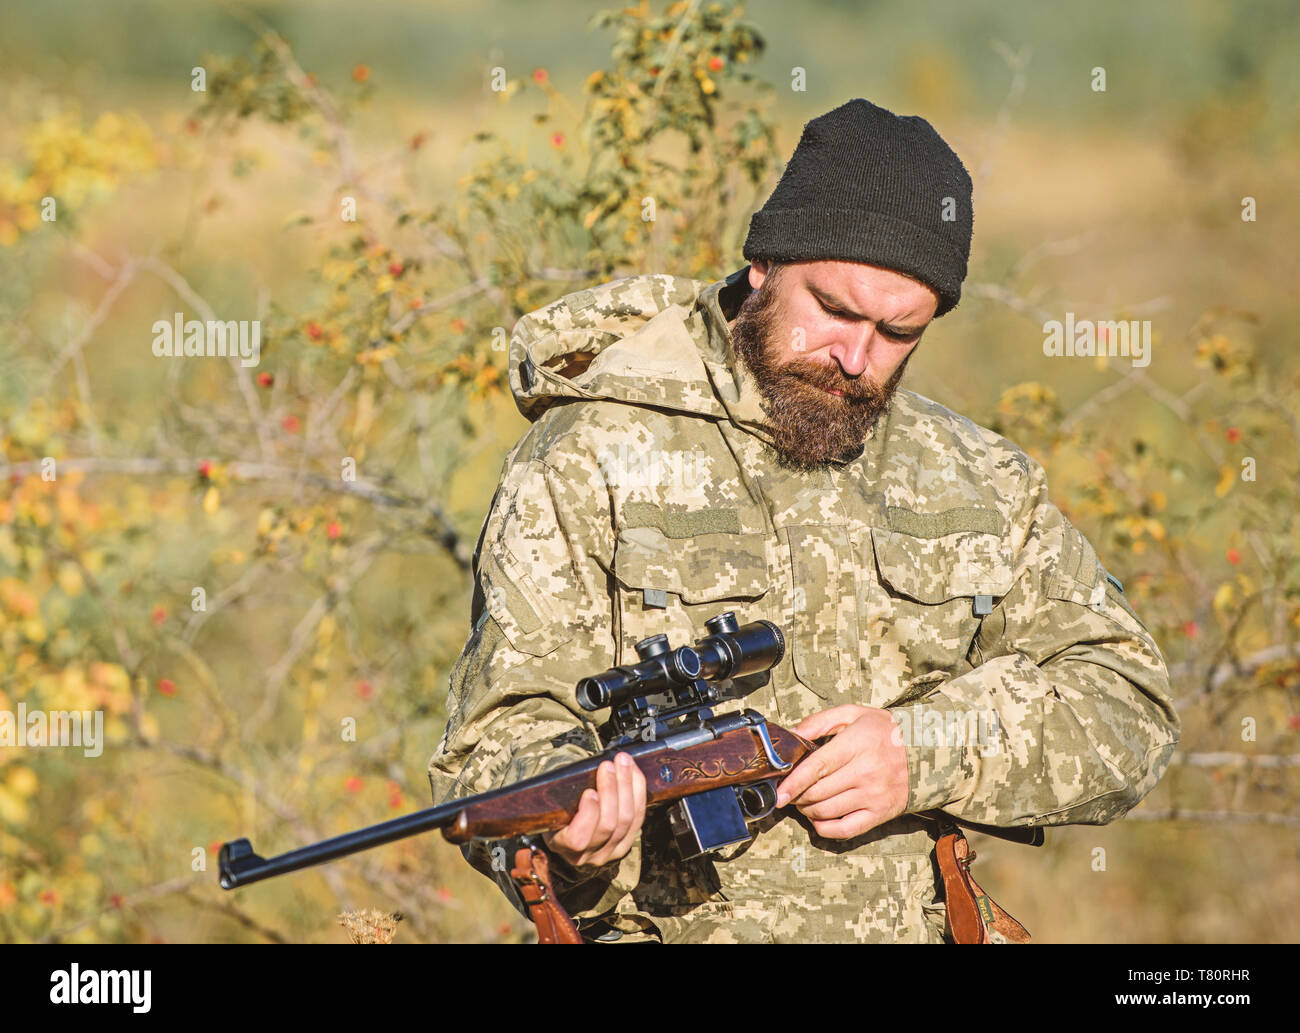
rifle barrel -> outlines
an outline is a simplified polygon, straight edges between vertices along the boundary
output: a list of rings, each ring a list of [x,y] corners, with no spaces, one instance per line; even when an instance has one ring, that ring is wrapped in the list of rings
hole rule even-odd
[[[464,807],[464,801],[454,800],[443,804],[415,812],[266,859],[256,855],[247,839],[241,839],[222,844],[219,855],[220,882],[224,889],[233,889],[268,878],[312,866],[424,832],[450,825]]]

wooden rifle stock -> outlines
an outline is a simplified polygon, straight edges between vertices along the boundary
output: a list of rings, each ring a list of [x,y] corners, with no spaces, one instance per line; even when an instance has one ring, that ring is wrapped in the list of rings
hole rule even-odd
[[[573,819],[584,791],[595,786],[598,766],[621,752],[628,753],[646,777],[648,807],[725,787],[738,787],[780,778],[816,747],[780,726],[768,725],[756,714],[716,718],[717,732],[703,726],[654,741],[629,743],[497,790],[455,800],[267,859],[257,856],[247,838],[224,843],[218,855],[221,887],[231,889],[311,866],[437,828],[453,843],[536,834],[561,828]],[[768,751],[764,736],[768,737],[775,757]]]
[[[768,724],[767,729],[774,750],[787,767],[775,768],[766,754],[757,728],[746,726],[721,733],[718,738],[679,748],[653,741],[625,746],[495,792],[465,799],[454,821],[442,830],[446,840],[461,844],[475,838],[500,839],[562,828],[574,818],[584,790],[595,787],[597,767],[620,751],[628,753],[646,778],[647,807],[670,802],[689,795],[727,786],[739,786],[781,776],[816,747],[786,729]]]

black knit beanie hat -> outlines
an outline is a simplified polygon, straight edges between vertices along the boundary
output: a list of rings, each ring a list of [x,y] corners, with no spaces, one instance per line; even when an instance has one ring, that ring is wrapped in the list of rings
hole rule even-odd
[[[895,270],[923,282],[940,296],[936,316],[942,316],[958,303],[969,257],[973,218],[971,179],[959,158],[926,120],[917,116],[899,116],[860,98],[809,121],[780,181],[763,207],[753,215],[743,253],[745,258],[787,262],[830,260],[856,261]]]

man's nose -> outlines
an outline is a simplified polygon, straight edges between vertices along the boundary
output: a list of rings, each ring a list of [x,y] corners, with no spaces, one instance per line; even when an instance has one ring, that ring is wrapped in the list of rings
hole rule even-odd
[[[830,354],[838,363],[847,376],[859,376],[866,370],[869,343],[874,330],[872,325],[863,323],[845,331],[844,335],[831,347]]]

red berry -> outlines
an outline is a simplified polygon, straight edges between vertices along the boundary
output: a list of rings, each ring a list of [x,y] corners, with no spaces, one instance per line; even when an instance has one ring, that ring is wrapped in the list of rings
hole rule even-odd
[[[1188,638],[1195,639],[1199,633],[1199,625],[1194,621],[1186,621],[1183,626],[1183,631]]]
[[[563,146],[565,142],[565,137],[563,133],[559,132],[552,133],[550,140],[552,146],[558,148]]]
[[[176,684],[170,679],[164,678],[159,680],[157,687],[160,694],[169,697],[175,696],[177,691]]]
[[[388,269],[390,274],[395,277],[399,277],[404,272],[404,265],[399,261],[395,260],[389,263]]]
[[[204,460],[198,464],[198,471],[201,477],[206,478],[204,479],[210,478],[213,466],[212,461]]]
[[[327,536],[331,539],[337,539],[341,534],[341,526],[336,522],[331,522],[327,525],[326,530]]]
[[[152,623],[157,627],[165,623],[167,616],[167,611],[162,605],[158,605],[153,610],[151,614]]]
[[[1226,550],[1226,558],[1229,563],[1235,565],[1239,563],[1241,558],[1239,550],[1235,548],[1230,548]]]
[[[368,681],[362,680],[357,683],[356,687],[356,691],[359,697],[363,699],[369,699],[373,694],[373,687]]]
[[[300,421],[298,417],[293,415],[283,417],[282,424],[283,429],[288,433],[296,433],[300,428]]]
[[[544,68],[538,68],[533,71],[532,76],[535,82],[540,84],[546,82],[548,78],[548,74]]]
[[[259,385],[265,388],[271,387],[274,381],[273,375],[268,372],[262,371],[256,378]]]
[[[361,791],[362,785],[362,779],[358,776],[349,776],[345,783],[346,791],[351,794],[355,794]]]
[[[714,56],[708,60],[707,66],[711,71],[716,72],[721,71],[724,65],[724,62],[722,58],[718,56]]]
[[[1231,443],[1236,443],[1241,437],[1241,430],[1234,426],[1228,428],[1225,432],[1226,439]]]
[[[306,324],[305,331],[308,336],[314,340],[320,339],[323,335],[323,329],[317,322],[313,321]]]
[[[1288,716],[1288,725],[1291,730],[1300,730],[1300,714],[1297,714]]]

